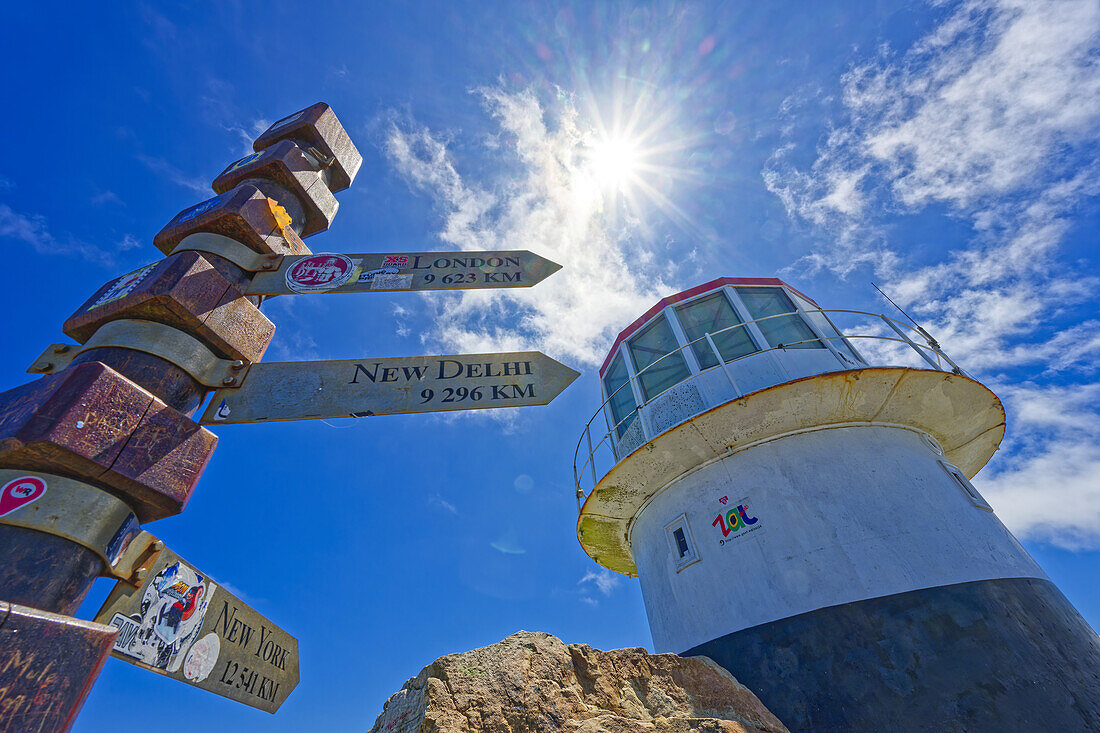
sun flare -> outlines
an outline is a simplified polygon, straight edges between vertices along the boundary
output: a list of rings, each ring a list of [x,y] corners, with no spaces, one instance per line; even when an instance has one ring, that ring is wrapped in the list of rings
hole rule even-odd
[[[639,148],[636,142],[623,137],[611,137],[600,140],[592,147],[589,157],[592,173],[602,187],[624,189],[637,178],[641,160]]]

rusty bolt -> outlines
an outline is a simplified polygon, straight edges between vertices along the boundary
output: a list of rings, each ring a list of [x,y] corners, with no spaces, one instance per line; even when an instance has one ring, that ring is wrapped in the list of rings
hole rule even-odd
[[[244,368],[245,364],[244,360],[235,360],[230,364],[230,368],[234,370],[240,370]]]
[[[231,376],[226,376],[222,381],[222,385],[232,385],[236,383],[236,378]]]
[[[72,348],[68,345],[61,345],[54,348],[54,353],[59,354],[63,354],[68,352]]]
[[[138,582],[143,582],[148,574],[148,568],[140,568],[135,572],[135,577]]]
[[[273,269],[274,267],[274,263],[270,261],[267,261],[262,264],[263,269],[268,270]]]
[[[39,363],[34,366],[34,371],[47,372],[52,370],[54,366],[52,362],[46,362],[42,363]]]
[[[152,543],[152,548],[154,552],[158,552],[162,551],[165,547],[164,542],[158,539]]]

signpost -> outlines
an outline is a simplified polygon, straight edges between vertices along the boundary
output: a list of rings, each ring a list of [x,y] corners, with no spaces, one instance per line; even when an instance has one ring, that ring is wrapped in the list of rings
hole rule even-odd
[[[558,264],[525,250],[508,251],[432,252],[404,252],[369,254],[351,254],[331,253],[283,257],[277,270],[257,273],[246,291],[247,295],[266,295],[359,292],[383,292],[407,290],[442,290],[529,287],[538,283],[561,268]]]
[[[163,547],[143,566],[144,580],[138,587],[119,580],[94,620],[119,629],[111,652],[116,658],[273,714],[299,682],[298,641],[169,549]]]
[[[510,353],[406,357],[375,359],[258,363],[251,367],[239,388],[217,390],[202,417],[200,424],[220,424],[463,410],[547,404],[580,375],[576,371],[539,352],[518,352]]]
[[[332,194],[349,187],[363,159],[327,104],[319,103],[279,120],[253,143],[256,153],[228,166],[212,183],[217,196],[180,212],[153,240],[165,259],[102,285],[66,322],[62,330],[77,343],[51,345],[29,370],[44,376],[0,395],[0,730],[68,730],[108,653],[160,674],[269,712],[276,711],[298,682],[298,641],[144,531],[141,525],[182,512],[213,452],[218,438],[202,425],[545,405],[580,375],[539,352],[272,363],[257,363],[274,335],[274,324],[258,309],[265,295],[532,287],[561,266],[528,251],[313,254],[301,239],[327,228],[339,206]],[[114,577],[117,583],[93,623],[71,618],[97,576]],[[216,389],[198,425],[192,417],[212,389]]]

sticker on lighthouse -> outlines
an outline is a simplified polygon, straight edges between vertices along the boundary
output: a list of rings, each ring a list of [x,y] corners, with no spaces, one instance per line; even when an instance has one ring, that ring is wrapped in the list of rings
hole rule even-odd
[[[5,516],[35,501],[45,493],[47,486],[44,480],[35,476],[25,476],[9,481],[0,490],[0,517]]]
[[[729,496],[723,496],[717,500],[720,505],[718,513],[712,523],[719,535],[718,540],[720,545],[724,545],[761,528],[760,520],[749,510],[749,498],[743,498],[735,503],[729,500]]]
[[[323,292],[339,287],[350,279],[355,269],[354,263],[347,257],[337,254],[323,254],[303,258],[287,269],[285,276],[286,285],[292,291],[305,294]]]
[[[110,623],[121,630],[114,646],[116,651],[139,660],[149,666],[171,672],[177,671],[202,625],[210,598],[217,586],[185,564],[178,561],[167,566],[146,585],[139,612],[128,616],[116,612]]]

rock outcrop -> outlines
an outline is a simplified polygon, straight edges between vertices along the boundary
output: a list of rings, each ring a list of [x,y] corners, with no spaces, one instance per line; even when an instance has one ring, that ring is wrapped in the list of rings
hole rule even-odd
[[[388,699],[371,733],[675,733],[786,733],[787,729],[747,688],[708,658],[667,654],[651,655],[641,648],[601,651],[582,644],[567,645],[550,634],[519,632],[494,645],[439,658]]]

